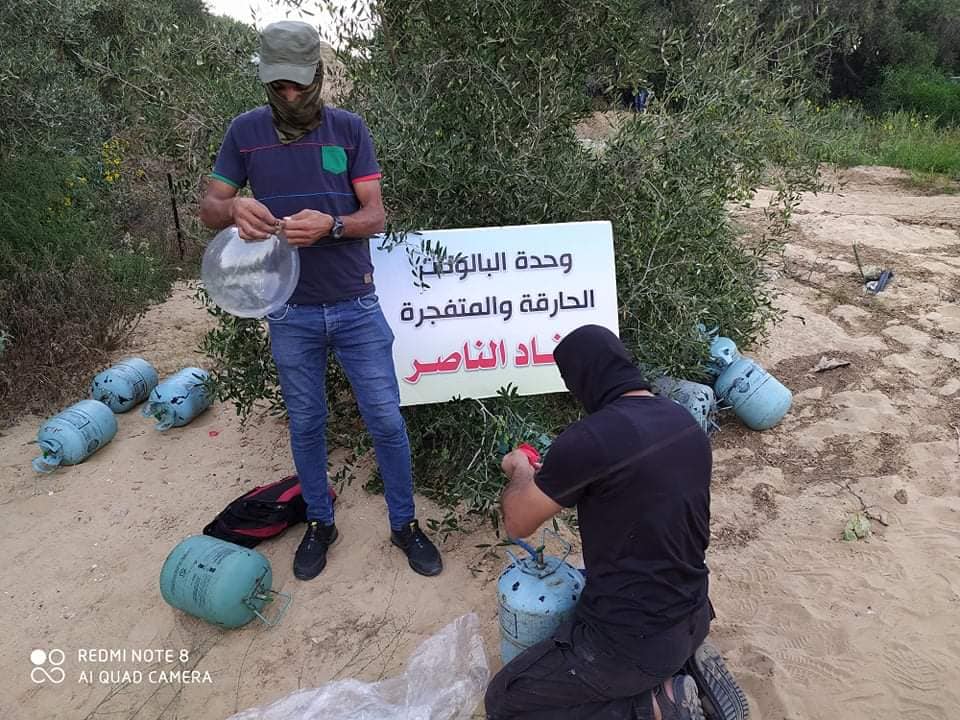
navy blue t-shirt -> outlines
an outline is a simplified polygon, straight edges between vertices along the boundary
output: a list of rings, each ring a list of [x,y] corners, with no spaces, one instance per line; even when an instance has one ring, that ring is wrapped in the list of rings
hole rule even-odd
[[[575,613],[580,621],[625,656],[641,662],[649,644],[643,641],[668,631],[704,608],[708,595],[708,571],[704,559],[710,536],[710,485],[712,452],[706,435],[687,409],[667,398],[624,395],[569,427],[555,439],[535,477],[536,486],[561,506],[577,508],[587,580]]]
[[[324,107],[323,124],[295,142],[281,144],[274,127],[270,107],[265,105],[240,115],[233,120],[222,142],[212,176],[237,188],[249,185],[253,196],[267,207],[276,218],[283,218],[308,208],[336,216],[347,216],[361,209],[353,184],[380,179],[381,175],[369,129],[358,115],[343,110]],[[356,298],[374,291],[372,262],[367,238],[344,242],[321,239],[313,246],[300,248],[301,273],[299,282],[289,302],[296,304],[325,304]]]

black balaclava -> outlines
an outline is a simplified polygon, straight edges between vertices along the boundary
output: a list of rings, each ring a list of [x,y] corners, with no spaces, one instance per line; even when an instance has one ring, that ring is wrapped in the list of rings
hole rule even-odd
[[[636,390],[651,390],[651,385],[631,359],[628,352],[618,337],[608,329],[597,325],[585,325],[571,332],[556,347],[553,354],[561,375],[568,389],[590,414],[595,412],[625,393]]]

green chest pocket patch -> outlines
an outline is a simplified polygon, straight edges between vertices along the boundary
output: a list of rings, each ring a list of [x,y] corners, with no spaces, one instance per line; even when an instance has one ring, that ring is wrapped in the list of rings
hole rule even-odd
[[[347,156],[344,148],[340,146],[322,146],[322,167],[324,171],[336,174],[341,174],[347,171]]]

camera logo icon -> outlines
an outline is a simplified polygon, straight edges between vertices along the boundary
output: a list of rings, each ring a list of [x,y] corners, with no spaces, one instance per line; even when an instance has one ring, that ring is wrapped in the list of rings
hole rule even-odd
[[[31,679],[35,684],[43,684],[48,682],[52,684],[60,684],[65,680],[66,676],[65,670],[61,667],[67,659],[63,650],[55,648],[48,651],[41,649],[36,649],[31,652],[30,659],[33,666],[30,673]]]

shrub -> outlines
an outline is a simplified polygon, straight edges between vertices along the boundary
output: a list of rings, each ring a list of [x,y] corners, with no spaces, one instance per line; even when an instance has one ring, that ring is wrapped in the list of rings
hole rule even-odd
[[[6,230],[0,238],[0,251],[5,260],[0,271],[0,334],[5,338],[3,360],[0,370],[0,405],[6,420],[19,411],[44,409],[45,404],[71,396],[77,375],[105,357],[149,303],[162,298],[169,284],[168,270],[151,255],[148,244],[128,236],[119,236],[104,218],[110,216],[103,202],[108,193],[95,165],[56,156],[37,156],[0,163],[0,222]]]
[[[250,60],[256,37],[253,28],[207,13],[201,0],[25,0],[6,4],[0,32],[0,210],[6,229],[0,241],[5,261],[0,276],[0,335],[4,363],[0,375],[0,397],[6,418],[26,409],[43,409],[63,396],[75,397],[95,363],[101,362],[150,301],[162,298],[176,272],[194,259],[207,235],[197,227],[191,207],[229,117],[261,96]],[[174,230],[168,177],[172,180],[182,222],[181,235]]]
[[[942,71],[932,67],[901,66],[888,69],[885,73],[877,94],[877,108],[883,111],[905,110],[915,114],[935,118],[941,126],[960,126],[960,83],[954,82]]]
[[[574,7],[541,0],[484,7],[447,0],[373,3],[373,33],[347,26],[341,38],[353,88],[343,104],[366,117],[384,167],[389,239],[408,230],[610,219],[614,226],[621,336],[639,362],[691,379],[699,377],[706,347],[696,325],[719,325],[744,348],[757,340],[776,313],[762,267],[800,190],[816,187],[816,158],[805,151],[791,106],[806,90],[814,41],[793,23],[763,35],[749,5],[723,4],[697,28],[663,34],[644,54],[646,67],[619,52],[625,38],[648,37],[648,28],[629,4],[586,0]],[[448,508],[443,528],[452,529],[465,514],[496,520],[495,502],[502,483],[499,461],[502,449],[559,432],[580,412],[566,395],[520,397],[505,388],[497,398],[405,408],[418,486]],[[583,146],[573,128],[589,114],[592,101],[585,90],[592,76],[630,77],[638,87],[656,82],[658,101],[648,113],[628,116],[600,152]],[[258,323],[234,337],[220,330],[214,356],[227,377],[223,395],[247,407],[269,389],[256,371],[257,393],[229,387],[239,368],[258,368],[267,342]],[[771,232],[753,246],[738,241],[727,213],[728,203],[746,200],[764,178],[779,190],[780,208],[771,214]],[[609,12],[624,26],[615,38],[607,36],[603,21]],[[618,66],[598,73],[598,57]],[[768,174],[770,157],[778,163],[779,173]],[[349,405],[348,393],[333,394]]]

